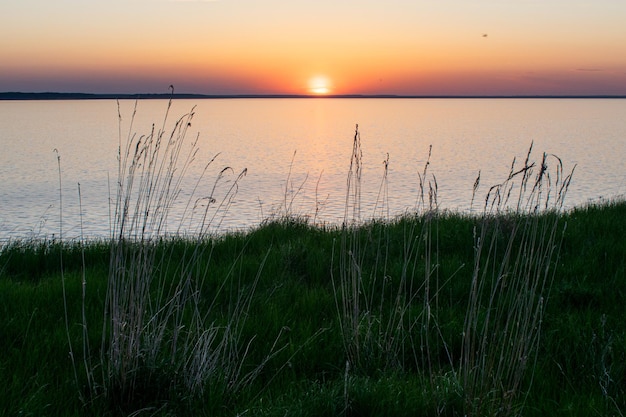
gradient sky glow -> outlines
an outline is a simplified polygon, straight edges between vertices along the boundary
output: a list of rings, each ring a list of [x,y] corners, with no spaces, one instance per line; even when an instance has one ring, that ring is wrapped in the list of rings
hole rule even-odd
[[[171,83],[178,93],[231,94],[308,94],[312,93],[357,94],[459,95],[626,95],[626,0],[243,0],[2,0],[0,34],[0,91],[119,93],[167,93]]]

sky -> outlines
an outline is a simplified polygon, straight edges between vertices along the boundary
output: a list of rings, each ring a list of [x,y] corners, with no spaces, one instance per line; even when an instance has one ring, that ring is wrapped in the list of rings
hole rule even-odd
[[[176,93],[227,94],[349,94],[466,95],[626,95],[626,0],[207,0],[2,0],[0,7],[0,91],[114,93],[169,93],[168,85],[174,85]]]

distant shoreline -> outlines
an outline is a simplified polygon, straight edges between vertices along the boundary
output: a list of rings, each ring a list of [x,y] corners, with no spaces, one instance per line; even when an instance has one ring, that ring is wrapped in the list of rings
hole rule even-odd
[[[504,95],[395,95],[385,94],[377,95],[359,94],[337,95],[304,95],[282,94],[247,94],[225,95],[191,94],[179,93],[174,94],[164,93],[157,94],[149,93],[123,94],[71,93],[46,92],[0,92],[0,100],[91,100],[118,99],[123,100],[130,99],[134,100],[157,99],[259,99],[311,98],[315,99],[336,98],[359,98],[414,99],[626,99],[626,95]]]

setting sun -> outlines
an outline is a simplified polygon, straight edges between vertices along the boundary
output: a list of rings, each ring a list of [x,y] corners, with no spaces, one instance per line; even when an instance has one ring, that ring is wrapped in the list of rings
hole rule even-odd
[[[12,16],[0,25],[0,39],[11,39],[0,47],[0,92],[82,92],[107,94],[167,93],[170,84],[180,93],[226,96],[258,95],[333,96],[356,95],[445,96],[626,96],[626,1],[598,0],[591,2],[548,2],[524,1],[519,2],[421,1],[371,2],[328,2],[320,8],[306,2],[276,2],[281,8],[269,7],[263,1],[165,0],[70,2],[74,7],[58,10],[57,2],[47,0],[2,1],[3,15]],[[116,7],[123,2],[125,19],[119,19]],[[169,31],[152,22],[169,21]],[[97,24],[85,26],[97,16]]]
[[[317,76],[309,80],[309,90],[312,94],[321,95],[328,94],[330,91],[330,82],[326,77],[322,76]]]

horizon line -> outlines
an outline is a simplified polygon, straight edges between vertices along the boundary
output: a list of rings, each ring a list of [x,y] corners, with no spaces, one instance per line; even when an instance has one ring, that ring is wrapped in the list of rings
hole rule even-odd
[[[224,99],[230,99],[305,98],[321,99],[330,98],[383,98],[406,99],[531,99],[535,98],[550,99],[570,98],[575,99],[625,99],[626,95],[616,94],[545,94],[477,95],[465,95],[461,94],[437,95],[369,94],[242,94],[212,94],[190,93],[91,93],[69,92],[0,92],[0,100],[61,100],[116,99]]]

